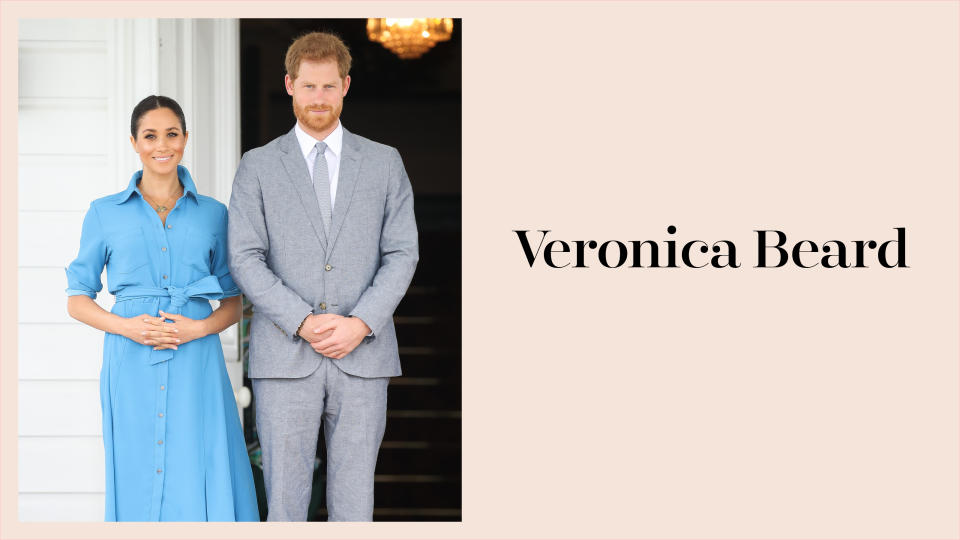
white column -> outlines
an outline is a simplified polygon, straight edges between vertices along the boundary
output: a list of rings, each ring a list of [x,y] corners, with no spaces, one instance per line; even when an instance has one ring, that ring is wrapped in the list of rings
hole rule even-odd
[[[113,75],[112,88],[108,98],[109,130],[112,142],[108,158],[113,166],[117,192],[125,188],[132,173],[140,169],[141,164],[129,141],[131,113],[135,105],[146,96],[157,93],[159,86],[158,58],[159,54],[158,21],[154,19],[116,19],[111,21],[113,31],[108,44],[108,56]]]

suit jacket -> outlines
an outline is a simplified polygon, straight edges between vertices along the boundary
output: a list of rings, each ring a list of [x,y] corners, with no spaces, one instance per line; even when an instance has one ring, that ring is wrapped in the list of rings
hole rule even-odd
[[[374,336],[369,336],[348,355],[334,363],[344,372],[361,377],[388,377],[402,374],[392,316],[409,285],[418,260],[418,244],[411,186],[397,150],[344,131],[339,177],[330,231],[325,231],[313,184],[293,130],[243,155],[235,177],[229,207],[228,241],[230,273],[255,307],[250,329],[249,374],[251,378],[292,378],[308,376],[319,366],[322,357],[295,333],[303,319],[310,313],[332,313],[360,317],[372,330]]]

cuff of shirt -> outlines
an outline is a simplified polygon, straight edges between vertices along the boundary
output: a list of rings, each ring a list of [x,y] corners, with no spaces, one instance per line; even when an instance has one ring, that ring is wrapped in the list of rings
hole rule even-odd
[[[373,339],[374,337],[374,332],[372,330],[364,337],[367,338]],[[366,321],[364,321],[355,315],[353,314],[349,314],[348,317],[358,318],[366,324]]]
[[[302,317],[297,321],[297,326],[292,328],[292,337],[294,341],[302,340],[303,338],[299,336],[298,332],[304,323],[307,318],[313,314],[312,312],[308,312]]]
[[[88,297],[92,299],[96,299],[97,293],[92,291],[75,289],[66,289],[67,296],[76,296],[83,295]]]
[[[220,298],[223,299],[237,296],[241,294],[240,288],[233,287],[232,289],[224,290]]]

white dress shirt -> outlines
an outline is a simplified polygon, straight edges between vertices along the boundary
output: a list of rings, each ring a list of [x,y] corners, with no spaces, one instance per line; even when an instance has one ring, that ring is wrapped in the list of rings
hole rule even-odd
[[[337,127],[323,141],[327,146],[324,155],[330,177],[329,181],[331,202],[331,211],[334,207],[342,152],[343,132],[342,124],[338,121]],[[305,132],[297,121],[295,128],[295,133],[306,163],[310,178],[313,179],[313,170],[316,157],[316,143],[321,142]],[[367,337],[373,336],[372,329]]]
[[[327,146],[323,156],[327,162],[327,168],[330,176],[329,181],[331,204],[331,211],[334,207],[338,182],[343,140],[343,128],[338,119],[336,128],[323,141]],[[310,178],[313,179],[313,171],[316,155],[315,145],[319,141],[305,132],[297,121],[295,128],[295,133],[306,163]]]

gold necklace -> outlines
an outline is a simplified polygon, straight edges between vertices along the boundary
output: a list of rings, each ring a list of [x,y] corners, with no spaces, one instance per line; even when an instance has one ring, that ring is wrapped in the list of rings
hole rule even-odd
[[[169,210],[169,207],[165,204],[157,204],[152,198],[147,196],[145,192],[141,191],[141,195],[154,207],[158,214],[161,214]],[[168,203],[172,200],[174,200],[180,196],[179,189],[178,192],[164,201],[164,203]]]

